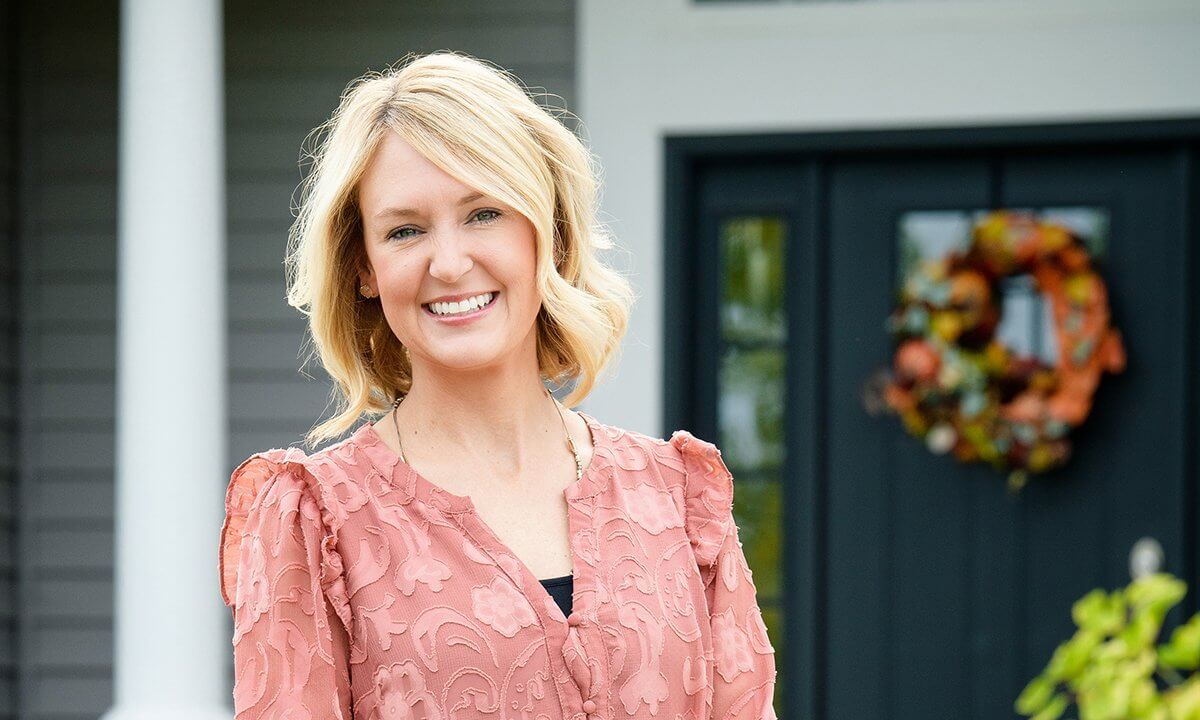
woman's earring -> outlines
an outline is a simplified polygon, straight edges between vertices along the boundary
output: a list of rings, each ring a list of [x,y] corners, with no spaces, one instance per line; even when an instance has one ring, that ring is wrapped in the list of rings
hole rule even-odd
[[[374,296],[370,294],[370,288],[368,284],[364,284],[360,286],[360,293],[365,297],[370,298]]]

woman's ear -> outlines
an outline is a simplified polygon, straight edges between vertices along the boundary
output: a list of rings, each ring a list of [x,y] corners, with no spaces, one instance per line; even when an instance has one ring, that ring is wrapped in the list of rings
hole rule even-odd
[[[374,287],[374,282],[373,273],[370,268],[364,268],[360,266],[358,273],[359,284],[358,284],[359,294],[369,297],[373,297],[378,295],[378,291]],[[364,288],[370,289],[364,293]]]

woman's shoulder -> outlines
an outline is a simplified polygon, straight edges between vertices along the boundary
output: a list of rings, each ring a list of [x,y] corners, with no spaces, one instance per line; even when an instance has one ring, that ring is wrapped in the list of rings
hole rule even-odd
[[[250,509],[245,501],[260,496],[264,485],[280,477],[290,477],[316,488],[335,485],[366,475],[368,464],[360,449],[351,442],[351,437],[317,451],[310,453],[299,447],[274,448],[253,452],[236,466],[231,474],[228,492],[238,508]]]
[[[225,495],[225,515],[220,532],[218,559],[221,595],[226,605],[233,608],[242,564],[242,546],[244,537],[255,530],[250,524],[252,514],[262,507],[278,503],[280,497],[294,489],[303,492],[306,454],[300,448],[274,448],[253,453],[240,462],[232,471]]]
[[[367,460],[359,448],[349,438],[311,454],[298,447],[274,448],[253,452],[233,469],[225,494],[225,517],[221,528],[220,557],[223,595],[228,605],[232,600],[232,591],[236,584],[237,562],[242,538],[260,508],[269,507],[271,513],[284,512],[275,508],[285,498],[289,498],[284,505],[311,509],[298,515],[298,521],[319,523],[325,536],[335,537],[346,516],[345,498],[359,497],[367,475]]]
[[[684,519],[684,524],[701,565],[712,565],[732,527],[733,480],[716,444],[701,438],[686,429],[676,429],[666,438],[605,424],[604,442],[616,465],[634,473],[647,473],[652,484],[662,482],[662,488],[672,496]]]
[[[602,431],[602,443],[620,466],[630,469],[650,469],[651,462],[669,485],[691,486],[692,491],[700,491],[707,487],[732,490],[732,479],[718,446],[712,442],[701,438],[686,429],[677,429],[665,438],[618,426],[595,421]]]
[[[321,500],[336,501],[338,487],[349,485],[365,487],[372,472],[378,464],[364,435],[365,424],[346,438],[310,453],[299,447],[273,448],[252,453],[235,467],[230,478],[229,493],[238,508],[250,509],[246,502],[260,495],[262,485],[279,476],[289,476],[308,485]]]
[[[310,568],[346,628],[352,628],[352,619],[342,576],[343,564],[336,546],[339,531],[346,518],[345,502],[339,499],[339,483],[354,482],[354,474],[329,451],[343,445],[339,444],[310,455],[298,447],[274,448],[253,453],[239,464],[232,473],[225,500],[225,516],[220,533],[218,564],[221,595],[226,605],[233,609],[238,598],[240,573],[262,571],[264,537],[274,545],[286,537],[307,537],[319,540],[317,555]],[[252,538],[248,550],[242,550],[247,538]],[[297,532],[294,524],[305,525],[303,532]]]

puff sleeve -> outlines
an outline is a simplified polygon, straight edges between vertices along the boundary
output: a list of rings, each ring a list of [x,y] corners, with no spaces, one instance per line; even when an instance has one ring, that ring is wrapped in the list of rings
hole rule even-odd
[[[351,629],[342,616],[341,562],[333,548],[334,535],[323,511],[314,479],[303,466],[304,452],[293,448],[254,454],[234,470],[226,497],[226,516],[221,532],[219,564],[222,598],[233,609],[234,683],[233,695],[235,720],[288,718],[352,720],[348,661]]]
[[[698,563],[705,588],[713,647],[711,672],[712,698],[711,719],[716,720],[774,720],[776,716],[772,704],[776,671],[774,655],[756,598],[756,592],[732,515],[733,479],[716,446],[679,429],[669,441],[681,452],[685,474],[684,500],[685,510],[685,528]]]

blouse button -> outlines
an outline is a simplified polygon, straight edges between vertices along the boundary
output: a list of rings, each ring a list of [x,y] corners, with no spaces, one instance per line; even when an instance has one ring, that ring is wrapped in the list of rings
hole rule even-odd
[[[572,613],[567,617],[567,621],[568,625],[572,627],[576,627],[582,624],[582,619],[577,613]],[[591,711],[585,711],[590,713]]]
[[[591,700],[587,700],[583,703],[582,708],[584,712],[590,715],[596,712],[597,706],[595,702]]]

